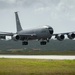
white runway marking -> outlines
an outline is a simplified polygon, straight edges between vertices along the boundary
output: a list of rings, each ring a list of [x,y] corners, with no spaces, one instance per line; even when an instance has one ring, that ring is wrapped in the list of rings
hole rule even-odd
[[[19,58],[32,59],[45,59],[58,60],[75,60],[75,56],[62,55],[0,55],[0,58]]]

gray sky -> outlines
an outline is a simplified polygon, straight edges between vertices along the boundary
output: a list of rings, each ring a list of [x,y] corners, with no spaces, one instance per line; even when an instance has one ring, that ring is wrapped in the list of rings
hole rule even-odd
[[[49,25],[53,27],[55,32],[55,33],[66,32],[75,31],[75,0],[0,0],[0,31],[12,32],[16,32],[15,17],[14,13],[15,11],[19,11],[19,15],[22,27],[24,28],[22,29],[26,29],[36,27],[40,27],[45,25]]]

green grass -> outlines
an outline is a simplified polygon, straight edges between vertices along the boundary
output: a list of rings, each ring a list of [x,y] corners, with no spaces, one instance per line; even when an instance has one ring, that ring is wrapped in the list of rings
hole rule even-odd
[[[0,75],[75,75],[75,60],[42,60],[28,59],[9,59],[1,58],[0,61]]]
[[[34,50],[36,51],[32,50],[20,51],[16,51],[16,49],[14,53],[14,51],[8,51],[10,52],[6,51],[7,52],[3,51],[5,52],[0,52],[0,54],[11,54],[14,55],[12,54],[19,55],[75,55],[75,51],[46,51],[48,50],[42,51],[38,51]]]

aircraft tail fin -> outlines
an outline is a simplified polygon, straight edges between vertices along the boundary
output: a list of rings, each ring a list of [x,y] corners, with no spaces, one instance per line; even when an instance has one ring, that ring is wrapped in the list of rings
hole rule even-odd
[[[18,32],[22,30],[21,24],[19,19],[18,12],[15,12],[16,23],[17,31]]]

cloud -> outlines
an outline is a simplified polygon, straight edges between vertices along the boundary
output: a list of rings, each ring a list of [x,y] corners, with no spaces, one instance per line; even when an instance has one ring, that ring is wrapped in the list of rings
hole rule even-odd
[[[75,11],[75,0],[62,0],[64,1],[61,0],[61,1],[56,8],[56,10],[59,16],[63,17],[65,20],[66,17],[70,19],[71,18],[74,16],[75,18],[75,13],[74,15]]]
[[[7,9],[13,7],[16,1],[17,0],[0,0],[0,9]]]
[[[24,19],[24,24],[24,25],[31,24],[33,25],[31,26],[36,25],[44,24],[42,25],[47,24],[49,24],[55,27],[60,27],[60,28],[64,26],[66,26],[65,29],[67,28],[67,24],[68,25],[74,26],[75,24],[75,0],[0,0],[0,10],[3,10],[4,9],[9,11],[9,13],[11,9],[13,11],[14,9],[23,11],[22,14],[19,15],[22,17],[22,24]],[[8,13],[7,11],[3,13]],[[25,22],[26,19],[27,22]],[[71,26],[70,28],[72,28]]]
[[[42,8],[40,7],[51,7],[49,8],[57,7],[58,10],[63,10],[67,8],[71,8],[75,7],[75,0],[0,0],[0,8],[6,8],[4,9],[13,7],[17,6],[18,7],[25,7],[23,8],[28,7],[28,8],[33,7],[31,8],[35,7],[38,8],[38,7]]]
[[[68,19],[69,17],[69,19],[73,18],[74,21],[75,11],[75,0],[0,0],[0,9],[6,9],[19,8],[19,7],[25,9],[23,8],[28,8],[35,11],[37,13],[42,13],[49,12],[51,17],[54,19],[60,18],[64,19]]]
[[[14,6],[19,7],[25,7],[23,8],[28,7],[42,7],[40,6],[44,7],[56,5],[58,4],[60,0],[0,0],[0,8],[7,8],[16,7]]]

